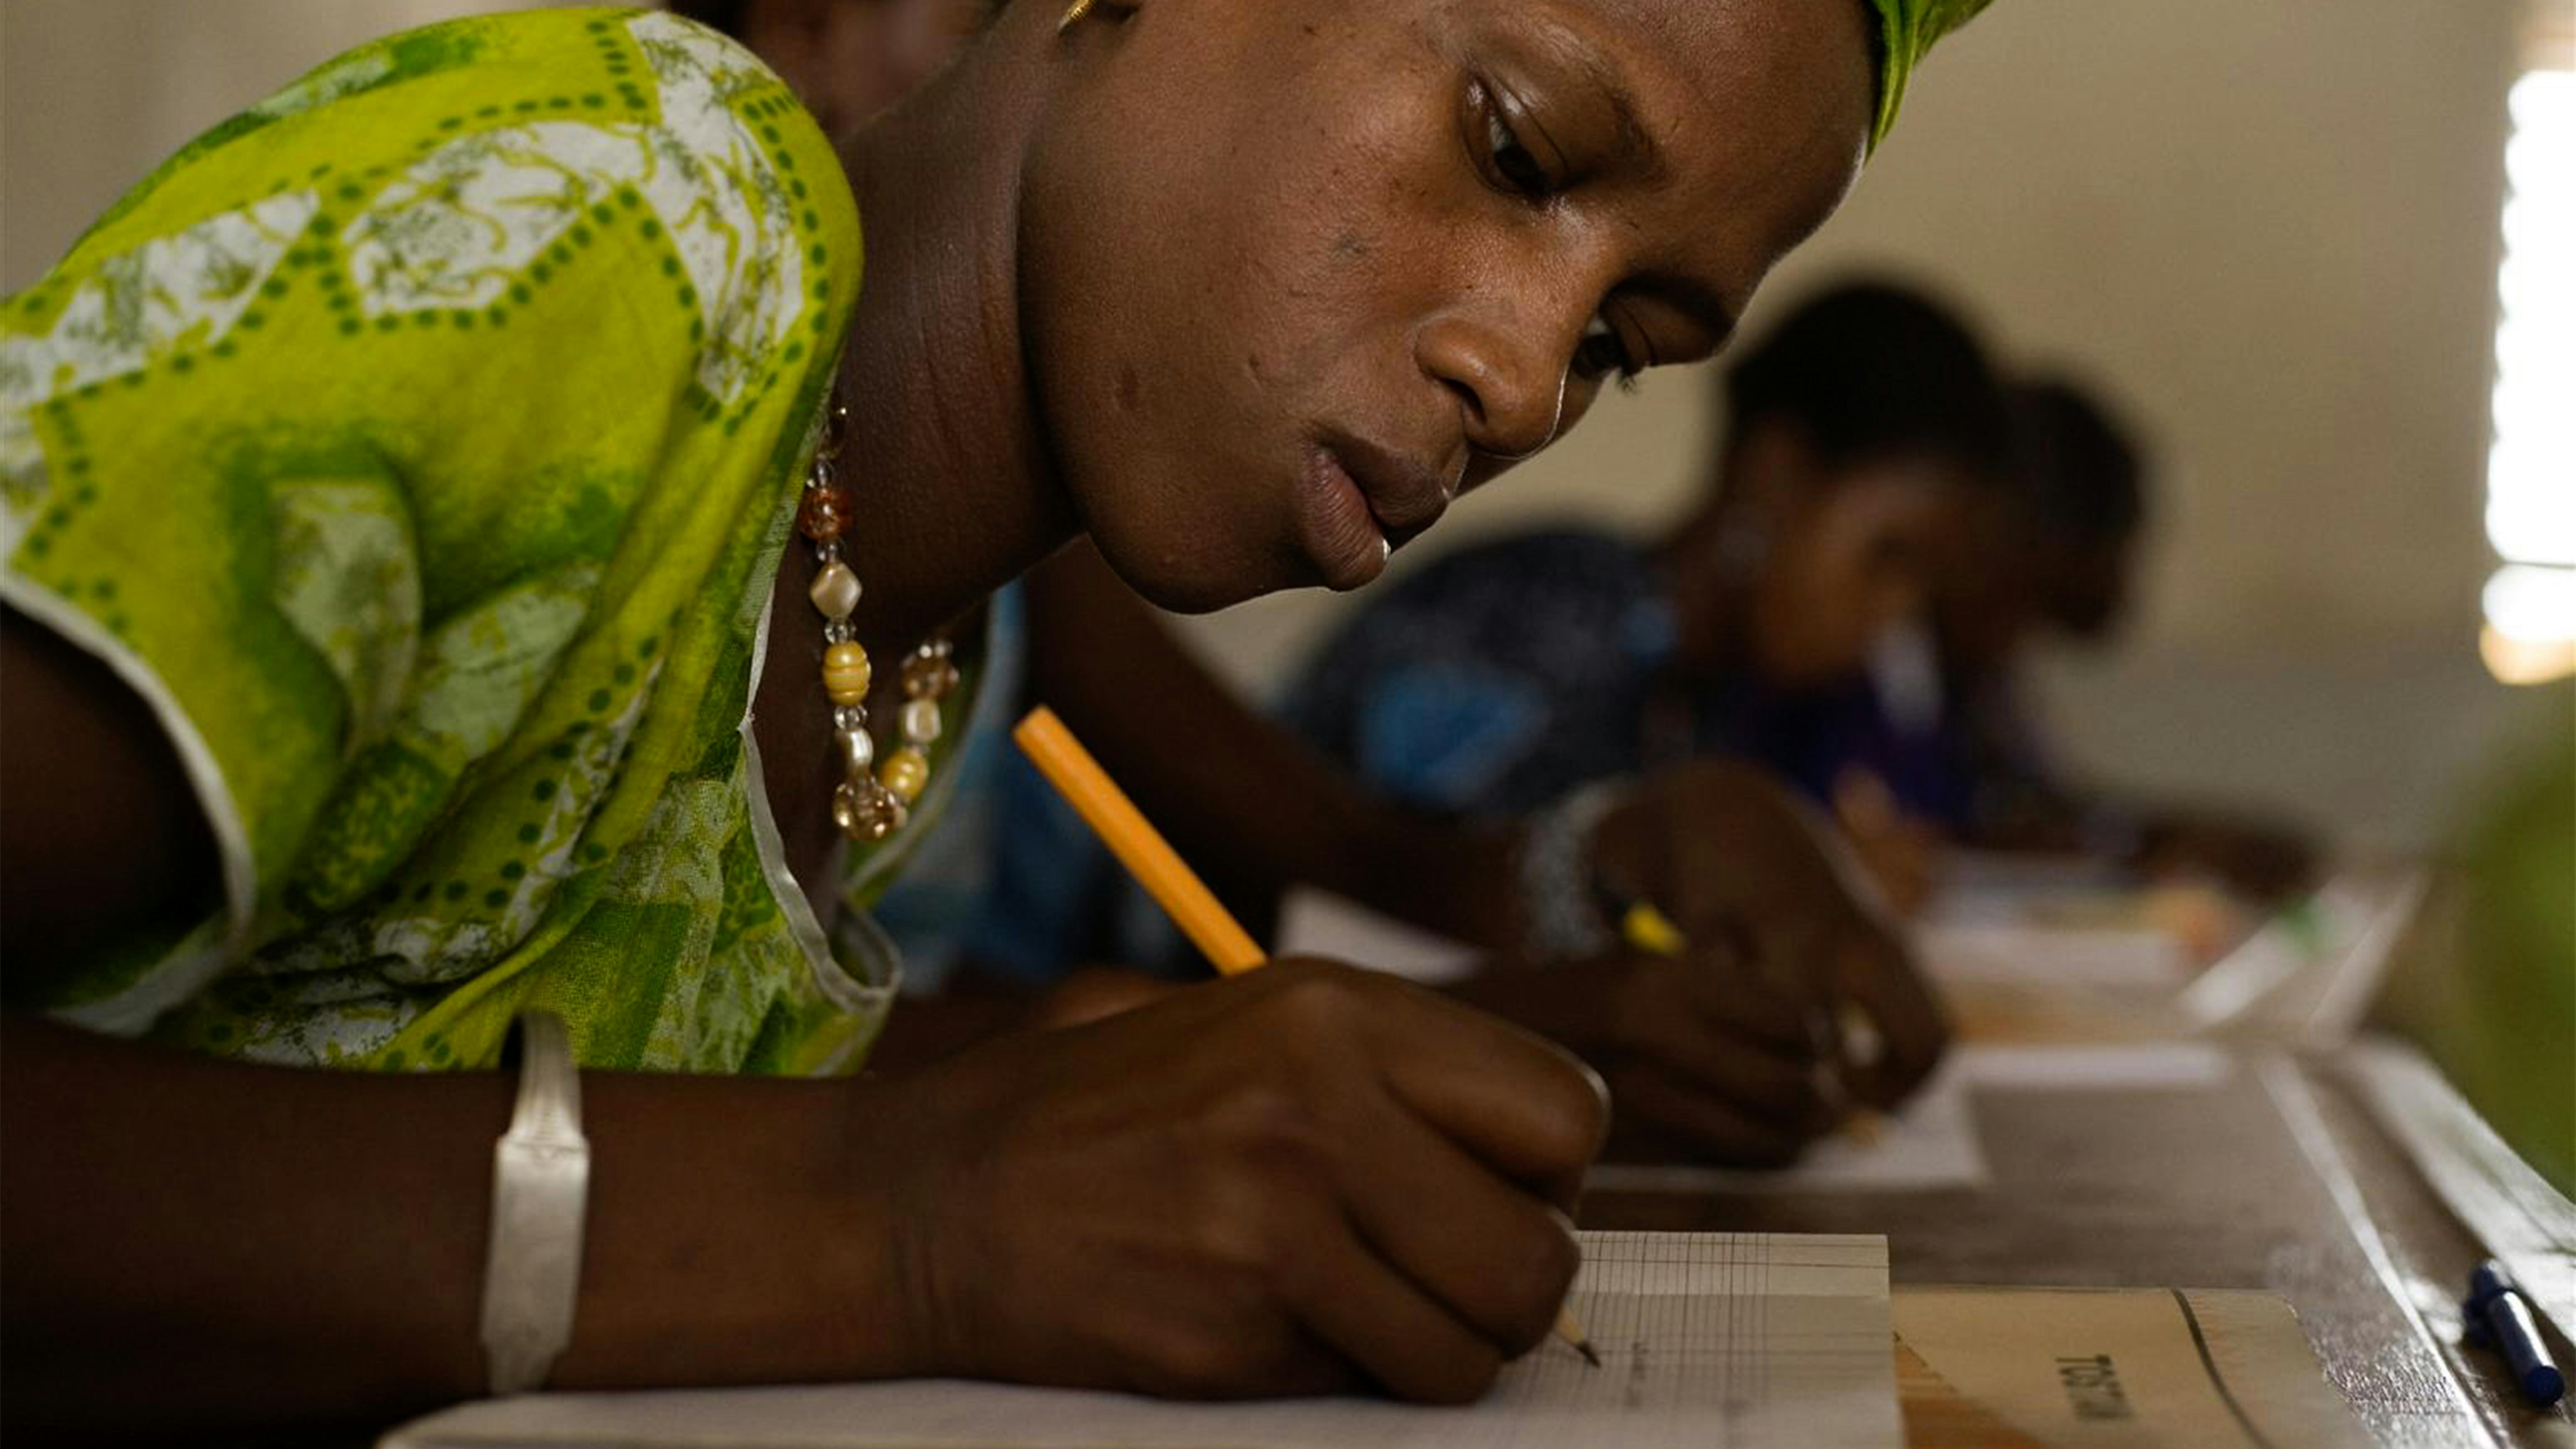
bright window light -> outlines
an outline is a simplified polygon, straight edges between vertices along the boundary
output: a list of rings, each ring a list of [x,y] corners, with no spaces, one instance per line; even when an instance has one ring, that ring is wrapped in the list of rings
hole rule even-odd
[[[2576,70],[2538,69],[2525,73],[2508,94],[2512,134],[2505,157],[2509,196],[2503,215],[2505,254],[2498,279],[2500,301],[2486,525],[2491,544],[2504,561],[2484,592],[2489,667],[2527,683],[2535,658],[2563,658],[2576,650],[2576,267],[2569,263],[2576,254]],[[2498,646],[2516,645],[2519,668],[2498,668]]]
[[[2480,652],[2494,679],[2509,685],[2528,685],[2552,683],[2576,673],[2576,639],[2534,645],[2509,638],[2490,625],[2481,630]]]
[[[2523,642],[2538,643],[2564,638],[2576,639],[2576,633],[2566,626],[2576,619],[2576,569],[2509,563],[2495,572],[2484,589],[2483,600],[2486,619],[2500,633]]]

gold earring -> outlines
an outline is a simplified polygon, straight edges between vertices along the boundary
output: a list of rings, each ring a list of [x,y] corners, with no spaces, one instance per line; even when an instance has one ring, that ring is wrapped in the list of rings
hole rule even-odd
[[[1065,33],[1087,16],[1094,6],[1095,0],[1070,0],[1059,22],[1059,34]]]

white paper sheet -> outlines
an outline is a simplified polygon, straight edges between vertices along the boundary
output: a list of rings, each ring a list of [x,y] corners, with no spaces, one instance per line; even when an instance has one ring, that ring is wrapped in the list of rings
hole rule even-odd
[[[1318,956],[1368,967],[1430,986],[1444,985],[1472,975],[1483,961],[1482,951],[1389,917],[1334,894],[1304,886],[1294,886],[1282,897],[1273,950],[1279,956]]]
[[[2226,1083],[2236,1071],[2235,1059],[2222,1047],[2205,1042],[2175,1041],[2057,1045],[1970,1043],[1952,1050],[1959,1074],[1975,1089],[2016,1091],[2173,1090],[2203,1089]]]
[[[488,1449],[596,1445],[630,1449],[1107,1449],[1338,1449],[1356,1444],[1411,1449],[1900,1449],[1904,1441],[1895,1389],[1885,1239],[1873,1236],[1584,1233],[1585,1262],[1570,1303],[1605,1362],[1596,1369],[1553,1340],[1508,1368],[1492,1395],[1471,1408],[1429,1409],[1376,1400],[1334,1399],[1211,1405],[953,1381],[615,1395],[542,1395],[462,1407],[395,1432],[387,1449]]]
[[[2148,927],[2040,924],[2020,921],[1943,921],[1923,924],[1914,929],[1915,944],[1928,970],[1937,979],[1951,981],[2031,981],[2094,988],[2171,992],[2191,981],[2190,960],[2181,942],[2169,932]]]
[[[1587,1187],[1593,1191],[1677,1193],[1825,1193],[1926,1191],[1983,1187],[1989,1180],[1989,1170],[1978,1138],[1964,1075],[1955,1062],[1944,1065],[1903,1109],[1879,1120],[1875,1136],[1866,1140],[1839,1134],[1815,1142],[1798,1162],[1782,1170],[1758,1170],[1670,1164],[1601,1164],[1587,1174]]]

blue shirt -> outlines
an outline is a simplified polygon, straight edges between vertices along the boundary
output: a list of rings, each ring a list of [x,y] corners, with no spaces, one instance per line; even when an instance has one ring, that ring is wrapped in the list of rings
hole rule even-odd
[[[1417,807],[1456,817],[1513,818],[1534,812],[1589,783],[1630,778],[1698,756],[1728,755],[1763,763],[1822,799],[1869,729],[1872,714],[1866,681],[1810,693],[1782,693],[1741,672],[1683,680],[1674,669],[1675,630],[1669,578],[1643,547],[1607,534],[1563,528],[1520,535],[1448,555],[1374,598],[1325,645],[1293,684],[1284,708],[1290,727],[1376,790]],[[1672,719],[1664,729],[1649,724],[1659,699]]]

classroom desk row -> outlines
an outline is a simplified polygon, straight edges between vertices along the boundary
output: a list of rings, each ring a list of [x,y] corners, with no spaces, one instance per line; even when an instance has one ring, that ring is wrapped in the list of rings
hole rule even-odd
[[[1886,1233],[1895,1288],[1925,1284],[2250,1289],[2279,1294],[2295,1312],[2326,1374],[2368,1432],[2393,1449],[2576,1444],[2576,1419],[2566,1403],[2540,1412],[2515,1397],[2491,1356],[2459,1347],[2459,1300],[2471,1268],[2492,1249],[2468,1230],[2356,1087],[2349,1052],[2301,1057],[2258,1048],[2234,1053],[2234,1069],[2216,1082],[2168,1088],[1971,1090],[1992,1179],[1985,1188],[1900,1194],[1624,1193],[1592,1196],[1581,1213],[1588,1228]],[[1909,1427],[1916,1449],[1943,1444],[1909,1403]],[[2571,1286],[2531,1284],[2535,1291],[2564,1306]]]

